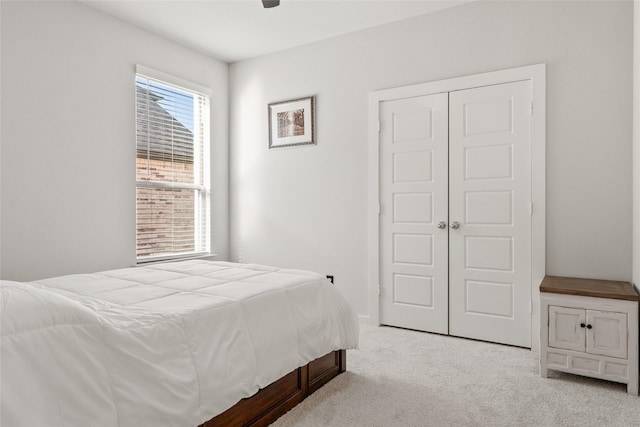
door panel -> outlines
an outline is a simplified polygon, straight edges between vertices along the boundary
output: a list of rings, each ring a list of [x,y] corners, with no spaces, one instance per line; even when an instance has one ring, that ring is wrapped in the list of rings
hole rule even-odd
[[[380,257],[381,277],[380,322],[384,324],[440,333],[448,333],[448,252],[447,229],[440,229],[436,226],[439,221],[446,221],[448,206],[447,181],[447,167],[448,115],[447,94],[434,95],[383,102],[380,106],[381,131],[380,136],[380,199],[381,203],[380,226],[381,250]]]
[[[464,122],[463,123],[463,131],[465,136],[470,136],[488,133],[493,134],[504,132],[511,132],[513,128],[512,111],[513,113],[513,100],[507,96],[506,97],[474,99],[465,103],[463,107]]]
[[[463,152],[464,158],[463,162],[464,166],[464,177],[465,181],[488,179],[511,179],[513,170],[512,163],[512,147],[509,145],[498,145],[494,146],[466,147]]]
[[[433,235],[427,234],[419,234],[413,233],[409,234],[403,233],[394,233],[393,257],[393,261],[396,266],[403,264],[413,264],[423,266],[433,266],[433,253],[432,249],[433,243]]]
[[[479,314],[489,314],[495,316],[500,316],[509,318],[513,316],[513,285],[510,283],[505,283],[487,282],[468,280],[466,284],[467,305],[465,309],[469,312]],[[483,303],[477,304],[478,300]]]
[[[466,207],[464,220],[466,225],[513,225],[513,191],[509,190],[507,191],[485,191],[467,192],[465,195],[466,199],[465,202]]]
[[[395,274],[393,281],[395,285],[394,290],[394,302],[396,303],[414,305],[428,307],[433,307],[433,279],[429,277],[401,274]]]
[[[462,254],[465,258],[464,267],[467,270],[484,270],[488,272],[495,272],[499,271],[510,272],[513,270],[513,239],[509,237],[479,236],[465,236],[464,253]]]
[[[433,183],[433,150],[418,150],[420,149],[406,152],[393,153],[393,179],[392,183],[396,184],[411,183]],[[406,145],[416,145],[414,144],[403,144]]]
[[[531,122],[530,110],[531,81],[524,81],[459,91],[450,93],[449,182],[449,223],[458,222],[460,227],[449,232],[449,290],[450,294],[449,331],[454,335],[527,347],[531,346],[531,322],[530,311],[531,289],[531,164],[530,160]]]
[[[399,194],[394,194],[393,205],[393,222],[396,224],[410,223],[419,224],[430,224],[433,220],[432,213],[433,197],[433,193],[403,193]]]

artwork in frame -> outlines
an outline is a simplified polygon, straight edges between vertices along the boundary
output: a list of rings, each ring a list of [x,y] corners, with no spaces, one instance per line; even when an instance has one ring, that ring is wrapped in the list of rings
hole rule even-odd
[[[289,147],[303,145],[316,144],[315,137],[315,96],[312,96],[303,98],[268,104],[269,122],[269,148],[274,148]]]

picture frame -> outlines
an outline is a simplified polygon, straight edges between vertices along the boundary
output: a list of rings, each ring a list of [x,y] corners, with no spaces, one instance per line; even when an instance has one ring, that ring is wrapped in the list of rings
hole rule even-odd
[[[278,148],[290,147],[302,145],[315,145],[315,96],[310,96],[302,98],[268,104],[269,136],[269,149]]]

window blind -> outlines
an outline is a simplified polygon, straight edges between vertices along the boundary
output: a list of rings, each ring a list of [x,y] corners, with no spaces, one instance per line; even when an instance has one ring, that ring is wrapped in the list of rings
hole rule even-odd
[[[151,78],[137,73],[135,82],[136,88],[136,255],[139,262],[207,254],[210,250],[210,211],[208,119],[209,115],[209,100],[206,95]]]

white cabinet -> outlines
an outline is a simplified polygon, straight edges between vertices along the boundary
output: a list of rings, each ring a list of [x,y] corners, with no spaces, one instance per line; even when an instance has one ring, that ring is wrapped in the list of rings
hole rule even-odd
[[[583,279],[562,278],[547,276],[541,286],[541,323],[540,362],[541,376],[546,377],[549,369],[626,383],[628,392],[634,394],[638,394],[638,294],[629,283]]]

